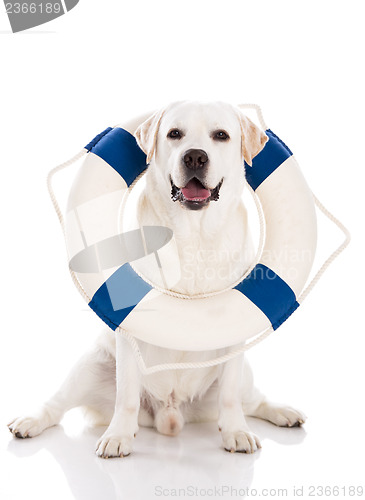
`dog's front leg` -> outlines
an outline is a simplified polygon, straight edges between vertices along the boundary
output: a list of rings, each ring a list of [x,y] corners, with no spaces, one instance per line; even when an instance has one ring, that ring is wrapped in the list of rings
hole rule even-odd
[[[243,354],[223,364],[222,373],[219,380],[218,402],[219,406],[219,419],[218,423],[219,429],[222,433],[223,445],[226,450],[232,452],[239,452],[252,453],[261,447],[260,442],[257,436],[251,432],[246,421],[242,405],[243,383]]]
[[[97,443],[96,452],[97,455],[104,458],[113,457],[121,457],[129,455],[132,450],[132,442],[138,430],[138,418],[140,402],[141,375],[131,347],[127,340],[122,333],[116,332],[116,385],[117,387],[115,409],[113,417],[109,426]]]

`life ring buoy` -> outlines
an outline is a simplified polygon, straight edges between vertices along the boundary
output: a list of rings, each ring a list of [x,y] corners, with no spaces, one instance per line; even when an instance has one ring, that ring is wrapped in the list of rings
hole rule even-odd
[[[122,127],[107,128],[86,146],[87,156],[74,182],[69,197],[66,230],[66,239],[71,267],[84,291],[91,309],[113,330],[120,327],[137,339],[167,348],[183,350],[208,350],[226,347],[241,343],[270,327],[275,330],[299,307],[298,298],[303,289],[311,270],[316,250],[317,230],[315,205],[312,193],[291,151],[270,129],[265,130],[269,138],[264,148],[252,161],[252,166],[246,165],[246,179],[262,206],[266,229],[265,243],[260,260],[246,277],[227,290],[202,297],[188,299],[166,293],[141,277],[133,268],[133,261],[168,244],[172,237],[171,231],[163,227],[156,232],[148,227],[125,234],[120,234],[118,215],[120,207],[135,181],[147,168],[145,155],[138,146],[133,134],[137,124],[131,123]],[[184,323],[176,323],[176,317],[184,317]],[[150,229],[154,233],[149,242],[148,233]]]

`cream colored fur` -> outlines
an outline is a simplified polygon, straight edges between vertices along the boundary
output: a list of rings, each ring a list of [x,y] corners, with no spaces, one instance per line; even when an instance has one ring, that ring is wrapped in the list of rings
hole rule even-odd
[[[140,225],[165,225],[173,230],[180,262],[181,276],[174,286],[175,291],[191,295],[218,290],[234,282],[249,266],[254,256],[244,202],[244,179],[243,158],[249,164],[263,147],[267,139],[264,133],[236,108],[225,103],[210,103],[182,102],[173,104],[155,114],[139,126],[135,133],[138,143],[147,155],[150,164],[146,177],[146,186],[139,201],[138,216]],[[246,359],[242,355],[223,365],[204,369],[171,371],[141,376],[129,344],[121,335],[106,330],[100,337],[94,349],[80,360],[57,393],[35,414],[15,419],[8,426],[16,437],[34,437],[48,427],[57,424],[67,410],[79,406],[87,408],[95,423],[109,425],[96,445],[96,453],[101,457],[125,456],[131,453],[134,439],[140,425],[153,426],[162,434],[175,435],[182,429],[184,422],[217,421],[222,437],[224,448],[230,451],[254,452],[261,446],[258,437],[250,431],[244,416],[250,415],[265,419],[282,426],[300,425],[306,419],[302,413],[289,407],[271,403],[254,387],[252,374]],[[223,179],[219,200],[213,201],[200,210],[190,210],[171,200],[171,178],[177,187],[183,187],[185,166],[181,159],[184,152],[192,148],[202,149],[207,153],[209,160],[204,184],[212,190]],[[224,353],[224,349],[212,352],[184,352],[164,349],[141,342],[141,350],[147,365],[159,363],[206,360]],[[222,142],[211,139],[215,130],[228,131],[230,140]],[[173,127],[183,130],[185,135],[179,140],[171,140],[166,136]],[[137,269],[153,281],[155,277],[147,267],[136,263]],[[175,318],[182,323],[184,318]]]

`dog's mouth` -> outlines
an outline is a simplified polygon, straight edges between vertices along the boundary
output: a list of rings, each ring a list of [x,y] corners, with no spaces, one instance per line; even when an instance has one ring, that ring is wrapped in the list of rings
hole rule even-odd
[[[208,205],[210,201],[217,201],[219,198],[219,193],[223,182],[223,178],[217,185],[215,188],[211,189],[207,188],[200,180],[194,177],[183,187],[177,187],[170,176],[171,188],[171,197],[174,202],[178,201],[186,207],[194,210],[202,208]]]

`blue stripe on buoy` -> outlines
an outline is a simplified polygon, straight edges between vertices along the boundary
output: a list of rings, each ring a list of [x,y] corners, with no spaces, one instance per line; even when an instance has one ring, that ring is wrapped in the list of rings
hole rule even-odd
[[[88,151],[94,153],[105,161],[122,176],[129,187],[133,182],[146,168],[146,155],[139,147],[134,136],[127,131],[119,127],[114,128],[109,128],[97,136],[86,147]]]
[[[85,150],[86,149],[90,152],[95,146],[102,138],[103,137],[112,130],[112,127],[108,127],[102,132],[96,136],[95,137],[90,143],[85,146]]]
[[[288,158],[293,154],[281,139],[276,136],[269,128],[265,133],[269,138],[263,149],[252,161],[252,166],[250,166],[245,162],[246,179],[253,190],[256,190],[265,179],[273,172]]]
[[[90,308],[114,331],[143,298],[152,288],[149,284],[144,281],[132,268],[127,262],[111,275],[96,292],[89,304]]]
[[[263,264],[259,263],[255,267],[245,279],[234,288],[241,292],[263,312],[267,316],[271,323],[275,331],[299,306],[294,292],[288,284],[283,280],[271,269]]]

